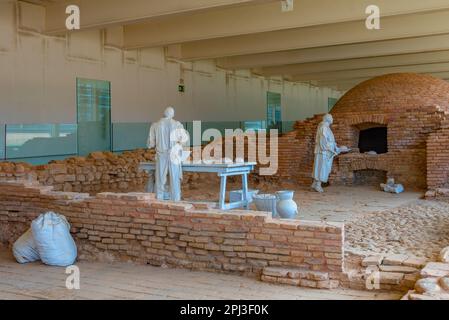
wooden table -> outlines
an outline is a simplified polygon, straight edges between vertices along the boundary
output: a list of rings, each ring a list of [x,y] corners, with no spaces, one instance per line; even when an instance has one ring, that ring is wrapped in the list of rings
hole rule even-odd
[[[221,178],[220,185],[220,191],[218,207],[223,210],[229,210],[243,207],[249,209],[248,179],[248,176],[257,164],[254,162],[248,162],[246,163],[220,164],[192,163],[183,163],[182,168],[183,172],[210,173],[216,173]],[[242,180],[243,200],[238,202],[226,203],[225,202],[227,179],[228,176],[238,176],[242,176]],[[155,172],[156,164],[149,162],[144,162],[140,164],[140,169],[150,173]],[[148,192],[154,192],[154,176],[150,175],[146,190]]]

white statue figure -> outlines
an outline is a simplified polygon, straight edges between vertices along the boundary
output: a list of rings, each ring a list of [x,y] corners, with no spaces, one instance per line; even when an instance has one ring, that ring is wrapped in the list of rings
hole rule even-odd
[[[175,112],[172,107],[168,107],[164,113],[164,117],[151,126],[147,144],[148,148],[156,148],[156,161],[155,184],[156,194],[158,200],[164,200],[164,193],[170,189],[170,199],[173,201],[181,201],[182,163],[178,156],[182,151],[182,147],[188,140],[188,135],[184,129],[183,125],[179,122],[173,119]],[[168,180],[167,175],[169,178],[169,185]]]
[[[347,152],[350,150],[346,147],[339,148],[336,143],[335,139],[330,127],[333,123],[333,116],[327,113],[323,118],[323,120],[318,127],[315,142],[315,156],[314,167],[312,176],[314,180],[312,187],[315,191],[322,193],[323,192],[322,183],[327,183],[332,167],[334,157],[343,152]]]

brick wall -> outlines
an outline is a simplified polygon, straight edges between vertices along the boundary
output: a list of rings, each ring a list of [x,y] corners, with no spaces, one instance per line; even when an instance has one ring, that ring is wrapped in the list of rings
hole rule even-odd
[[[353,148],[354,152],[336,158],[330,180],[334,184],[352,185],[354,181],[354,172],[364,170],[377,170],[394,178],[408,188],[445,188],[449,183],[445,168],[449,166],[449,158],[441,156],[449,147],[449,142],[443,138],[446,131],[438,131],[449,119],[449,84],[445,81],[426,75],[406,74],[393,74],[372,79],[357,86],[340,99],[332,111],[334,118],[333,130],[338,144]],[[62,161],[56,161],[49,165],[32,167],[25,164],[0,163],[0,180],[21,179],[36,179],[45,185],[53,185],[56,190],[94,193],[113,190],[142,190],[147,178],[145,173],[138,171],[138,162],[153,160],[154,154],[146,150],[138,150],[120,155],[108,153],[95,153],[86,158],[73,158]],[[280,136],[278,142],[278,172],[272,177],[258,177],[259,169],[264,165],[259,165],[251,178],[256,179],[290,181],[305,185],[310,185],[314,158],[314,145],[317,126],[322,120],[322,115],[296,122],[294,131]],[[379,155],[362,154],[358,152],[359,131],[374,126],[388,126],[388,153]],[[216,175],[202,175],[185,173],[184,185],[203,179],[216,179]],[[234,156],[243,146],[248,160],[247,138],[245,144],[239,146],[233,145]],[[266,149],[268,155],[277,151],[270,149],[269,137],[267,137]],[[214,145],[220,141],[208,145],[209,150]],[[223,150],[221,157],[225,157],[224,146]]]
[[[449,127],[445,127],[429,135],[427,142],[427,182],[429,190],[434,190],[442,188],[449,189]]]
[[[331,112],[334,118],[333,132],[339,145],[345,145],[355,150],[352,154],[342,155],[336,158],[330,179],[330,183],[352,185],[354,181],[354,171],[365,170],[377,170],[387,172],[388,176],[392,177],[409,188],[430,188],[448,184],[448,176],[445,168],[449,167],[449,157],[443,156],[449,148],[449,140],[445,139],[447,130],[438,131],[449,118],[449,83],[427,75],[405,74],[392,74],[372,79],[357,86],[340,99]],[[279,176],[290,178],[302,184],[310,184],[314,155],[314,141],[317,127],[322,119],[322,115],[318,115],[313,118],[297,122],[295,126],[295,132],[280,138],[280,159]],[[359,131],[376,126],[388,126],[388,153],[376,155],[360,154],[358,148]],[[427,143],[430,134],[430,146],[428,150]]]
[[[139,163],[143,161],[151,161],[154,157],[154,152],[142,149],[120,154],[114,154],[110,152],[95,152],[86,157],[74,157],[63,160],[53,161],[46,165],[33,166],[26,163],[18,163],[6,162],[0,163],[0,181],[20,180],[37,181],[44,185],[53,186],[55,191],[82,192],[94,193],[104,191],[113,191],[120,190],[133,191],[142,189],[148,178],[146,174],[138,169]]]
[[[34,183],[15,181],[17,182],[0,182],[0,242],[11,244],[30,226],[30,222],[41,213],[52,210],[66,216],[72,226],[72,232],[78,246],[80,256],[90,260],[106,254],[114,258],[156,265],[166,265],[201,270],[238,273],[252,275],[260,275],[264,267],[292,267],[310,271],[327,272],[332,279],[339,279],[342,273],[344,228],[342,224],[301,221],[288,221],[274,220],[268,217],[268,213],[245,211],[222,211],[210,209],[207,204],[199,204],[160,202],[156,201],[153,194],[137,193],[124,194],[102,193],[92,197],[87,194],[60,192],[53,191],[51,187],[38,185]]]

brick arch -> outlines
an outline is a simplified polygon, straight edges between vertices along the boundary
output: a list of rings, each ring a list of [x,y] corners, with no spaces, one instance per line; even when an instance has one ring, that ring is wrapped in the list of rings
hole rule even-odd
[[[351,171],[370,170],[377,170],[384,171],[389,172],[388,163],[382,159],[376,158],[377,159],[372,159],[366,157],[366,156],[359,159],[355,159],[348,163],[347,169]]]
[[[368,123],[372,123],[376,124],[387,125],[388,123],[388,119],[386,115],[364,114],[357,114],[359,115],[350,116],[348,117],[344,120],[346,125],[354,126],[359,124]],[[338,116],[341,117],[341,115]]]

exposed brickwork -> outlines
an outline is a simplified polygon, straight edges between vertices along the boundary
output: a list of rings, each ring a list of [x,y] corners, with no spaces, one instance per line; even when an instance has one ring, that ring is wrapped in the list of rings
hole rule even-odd
[[[39,181],[43,185],[53,186],[55,191],[80,192],[85,192],[94,193],[102,191],[121,190],[130,190],[141,189],[147,180],[147,175],[143,172],[139,171],[138,167],[140,162],[154,159],[154,152],[142,149],[124,153],[119,155],[108,152],[95,152],[86,157],[74,157],[63,160],[52,161],[47,165],[32,166],[26,163],[14,163],[8,162],[0,163],[0,181],[17,180]]]
[[[408,188],[427,188],[433,190],[449,187],[449,84],[445,81],[426,75],[408,74],[391,74],[372,79],[357,86],[340,99],[332,111],[335,121],[333,129],[338,145],[346,145],[354,149],[353,153],[339,156],[334,163],[333,171],[330,178],[330,183],[350,185],[354,184],[354,171],[369,170],[377,170],[385,172]],[[86,158],[74,158],[63,161],[56,161],[50,165],[33,167],[25,164],[0,164],[0,180],[21,179],[36,179],[46,185],[52,185],[58,190],[94,193],[111,190],[126,190],[141,189],[146,180],[146,175],[138,170],[138,162],[153,159],[152,153],[142,149],[122,155],[115,155],[108,153],[97,153]],[[294,181],[304,185],[310,184],[314,156],[313,152],[316,129],[322,118],[322,114],[296,123],[294,131],[280,136],[278,142],[278,170],[276,175],[262,179],[287,180]],[[359,131],[376,126],[388,126],[388,153],[377,155],[359,154],[358,149]],[[248,153],[248,139],[244,143],[233,147],[234,158],[244,148],[245,159],[249,160]],[[200,178],[197,174],[186,174],[184,183],[187,184]],[[267,137],[266,152],[261,151],[262,155],[275,153],[277,150],[270,150],[270,141]],[[259,163],[252,178],[260,179],[257,173],[266,165]],[[223,145],[220,159],[226,155]],[[254,156],[259,154],[259,150],[254,149]],[[199,148],[193,152],[199,153],[203,149]],[[208,145],[210,151],[215,143]],[[208,174],[207,179],[214,178]]]
[[[199,204],[160,202],[156,201],[153,194],[137,193],[124,194],[102,193],[92,197],[87,194],[56,192],[50,187],[21,182],[0,182],[0,242],[12,244],[29,226],[31,221],[41,213],[52,210],[66,216],[72,225],[72,232],[82,256],[91,259],[106,253],[118,258],[156,265],[167,265],[202,270],[239,273],[260,276],[264,267],[288,267],[328,273],[331,278],[338,279],[342,274],[344,232],[342,224],[301,221],[284,221],[271,219],[268,213],[245,211],[232,211],[226,212],[209,208],[207,204]]]
[[[446,127],[430,134],[427,141],[427,184],[429,190],[445,189],[449,189],[449,126],[444,126]]]
[[[354,289],[363,290],[386,290],[391,291],[406,292],[413,288],[419,277],[420,270],[423,268],[427,261],[426,259],[414,257],[406,255],[391,254],[387,255],[379,255],[364,257],[358,256],[346,257],[345,266],[345,276],[341,281],[342,286]]]
[[[419,274],[419,279],[415,284],[413,290],[410,290],[401,300],[449,300],[449,259],[447,255],[449,251],[449,247],[442,250],[440,260],[439,262],[428,262]]]
[[[352,154],[342,155],[336,159],[330,181],[331,183],[351,185],[354,181],[354,170],[375,170],[386,171],[388,175],[407,187],[432,188],[442,187],[448,184],[449,160],[447,153],[449,149],[448,129],[440,130],[449,118],[449,84],[445,81],[426,75],[406,74],[391,74],[372,79],[357,86],[340,99],[331,112],[334,118],[333,132],[339,145],[345,145],[355,150]],[[316,129],[321,119],[321,115],[304,121],[297,122],[294,133],[280,139],[280,159],[290,159],[280,163],[279,175],[291,178],[303,184],[310,184],[313,161],[313,148]],[[377,155],[359,154],[358,149],[359,130],[378,126],[388,126],[388,153]],[[430,140],[427,146],[428,136]]]
[[[262,281],[271,283],[305,287],[321,289],[331,289],[339,287],[340,283],[339,279],[331,279],[328,273],[324,272],[306,270],[300,269],[268,267],[264,269],[261,278]]]

